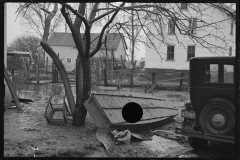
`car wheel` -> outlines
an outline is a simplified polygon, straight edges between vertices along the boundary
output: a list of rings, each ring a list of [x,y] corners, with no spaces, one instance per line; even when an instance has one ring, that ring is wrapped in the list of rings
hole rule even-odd
[[[188,137],[188,141],[191,147],[195,150],[201,150],[205,149],[206,146],[208,142],[208,140],[204,139],[197,138],[193,137]]]
[[[199,121],[199,125],[202,131],[214,134],[229,135],[231,135],[232,134],[234,130],[235,120],[235,108],[233,104],[227,100],[220,98],[214,98],[205,102],[201,111],[200,112],[198,119]]]

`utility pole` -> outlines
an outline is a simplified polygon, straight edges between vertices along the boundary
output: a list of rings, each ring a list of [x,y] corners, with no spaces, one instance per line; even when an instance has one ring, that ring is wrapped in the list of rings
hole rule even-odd
[[[106,54],[105,59],[104,63],[105,61],[104,74],[104,85],[105,87],[108,86],[107,77],[107,57],[108,53],[107,40],[107,36],[106,34],[105,40],[105,44]],[[107,8],[109,8],[109,4],[108,3]],[[109,20],[109,14],[108,16],[108,22]]]

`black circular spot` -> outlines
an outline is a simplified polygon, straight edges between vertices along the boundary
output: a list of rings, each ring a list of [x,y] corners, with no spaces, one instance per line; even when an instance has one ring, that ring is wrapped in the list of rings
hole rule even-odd
[[[131,123],[135,123],[141,120],[143,114],[143,110],[141,106],[138,104],[134,102],[130,102],[128,103],[123,107],[122,112],[122,116],[125,121]]]

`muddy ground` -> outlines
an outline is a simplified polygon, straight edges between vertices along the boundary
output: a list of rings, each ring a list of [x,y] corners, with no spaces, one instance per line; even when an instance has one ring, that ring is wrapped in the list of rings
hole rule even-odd
[[[43,115],[45,110],[47,95],[43,96],[30,96],[31,99],[35,100],[34,103],[28,104],[24,104],[23,111],[22,113],[18,113],[16,109],[8,109],[4,114],[4,157],[33,157],[33,151],[30,147],[37,146],[40,150],[34,155],[37,157],[157,157],[158,154],[140,145],[119,145],[114,150],[106,151],[102,143],[96,139],[96,134],[97,128],[92,118],[87,114],[85,127],[75,127],[70,124],[60,125],[52,125],[47,123]],[[210,144],[205,151],[191,151],[183,154],[179,157],[221,157],[221,158],[225,157],[229,158],[233,157],[233,146],[227,145]],[[153,95],[162,98],[167,101],[172,101],[182,103],[190,98],[187,92],[167,91],[155,91]],[[174,131],[176,127],[180,127],[183,119],[178,117],[164,126],[159,127],[159,129]],[[190,148],[186,136],[177,142],[186,148]]]

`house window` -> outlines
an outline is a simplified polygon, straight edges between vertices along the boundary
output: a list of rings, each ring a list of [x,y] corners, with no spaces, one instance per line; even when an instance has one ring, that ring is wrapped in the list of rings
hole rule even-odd
[[[190,34],[196,34],[197,22],[197,18],[190,18],[189,21],[189,28]]]
[[[229,56],[232,56],[232,47],[230,47],[229,50]]]
[[[195,46],[188,46],[187,55],[187,60],[189,61],[190,58],[195,57]]]
[[[71,58],[66,58],[67,63],[71,63]]]
[[[174,46],[167,46],[167,60],[174,60]]]
[[[231,23],[230,35],[233,35],[233,30],[234,20],[232,18]]]
[[[171,19],[169,19],[168,22],[168,34],[170,35],[175,34],[175,25],[173,20]]]
[[[181,10],[187,10],[187,7],[188,3],[181,3]]]

